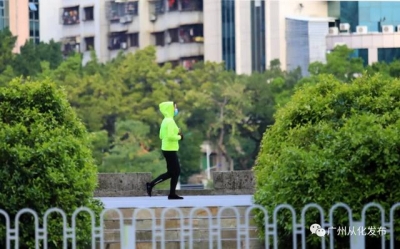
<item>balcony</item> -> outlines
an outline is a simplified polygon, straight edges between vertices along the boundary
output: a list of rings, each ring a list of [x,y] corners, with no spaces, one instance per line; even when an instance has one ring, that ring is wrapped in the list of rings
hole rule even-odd
[[[108,48],[110,51],[110,55],[111,59],[116,57],[121,50],[128,52],[132,52],[136,51],[139,47],[139,35],[140,34],[136,33],[116,32],[118,33],[111,33],[109,36]]]
[[[202,0],[171,0],[167,2],[162,2],[164,1],[160,0],[152,3],[153,7],[151,7],[150,20],[154,23],[153,32],[159,32],[167,29],[176,28],[183,25],[203,23]]]
[[[74,37],[80,35],[80,23],[79,6],[71,6],[73,7],[69,7],[60,9],[60,23],[62,26],[62,32],[65,37]]]
[[[139,26],[139,22],[137,17],[138,15],[138,1],[118,2],[113,1],[107,3],[108,20],[110,24],[110,32],[123,32],[121,31],[130,32],[139,32],[140,27]]]
[[[170,13],[163,15],[158,16],[158,20],[154,23],[154,27],[153,31],[156,32],[162,31],[167,29],[176,28],[183,25],[198,24],[204,23],[203,22],[203,13],[201,12],[170,12]]]
[[[185,25],[178,28],[170,29],[166,31],[153,33],[154,43],[157,46],[163,46],[167,44],[176,43],[188,43],[203,42],[203,25],[201,24],[196,24],[194,25]]]
[[[108,20],[112,23],[128,23],[132,21],[128,18],[125,17],[127,16],[133,18],[133,17],[138,15],[138,1],[121,2],[117,2],[113,1],[114,2],[108,2],[107,4]]]
[[[63,38],[61,43],[62,45],[62,51],[64,56],[67,56],[73,53],[79,53],[80,51],[80,37],[78,36],[74,37],[67,37]]]
[[[203,1],[201,0],[181,0],[180,3],[181,7],[181,11],[203,11]]]
[[[202,43],[172,43],[165,46],[157,46],[157,62],[160,63],[171,61],[181,60],[181,58],[203,56],[204,52],[204,47]]]
[[[79,6],[74,6],[72,7],[62,8],[61,11],[61,16],[60,14],[61,19],[60,20],[62,25],[76,25],[80,23]]]

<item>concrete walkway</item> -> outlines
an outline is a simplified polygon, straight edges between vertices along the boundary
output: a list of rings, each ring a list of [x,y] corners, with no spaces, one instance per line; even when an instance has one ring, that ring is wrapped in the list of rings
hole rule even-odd
[[[96,198],[101,200],[104,204],[106,209],[115,208],[141,208],[164,207],[198,207],[221,206],[249,206],[253,204],[253,195],[213,195],[211,196],[184,196],[184,200],[168,200],[166,196],[140,197],[102,197]]]

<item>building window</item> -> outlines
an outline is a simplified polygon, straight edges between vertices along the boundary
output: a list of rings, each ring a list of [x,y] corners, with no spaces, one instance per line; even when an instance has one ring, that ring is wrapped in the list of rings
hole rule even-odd
[[[94,7],[92,6],[90,7],[85,7],[84,10],[84,16],[85,14],[84,19],[85,21],[89,21],[94,20]]]
[[[67,56],[73,53],[79,53],[80,51],[80,45],[77,39],[77,37],[68,37],[64,39],[62,47],[63,55],[66,56]]]
[[[225,66],[227,70],[235,70],[235,12],[235,0],[226,0],[221,2],[222,6],[221,10],[222,12],[222,56],[224,63],[225,61]]]
[[[136,2],[111,2],[110,11],[110,21],[119,22],[122,17],[129,16],[134,16],[138,15],[138,1],[134,1]]]
[[[187,43],[198,42],[202,42],[203,40],[203,25],[201,24],[198,24],[194,25],[189,25],[181,26],[179,29],[179,39],[181,43]]]
[[[166,37],[167,41],[167,43],[178,43],[180,41],[179,36],[179,31],[177,27],[176,29],[172,29],[168,30],[168,36]]]
[[[29,28],[30,40],[36,44],[39,44],[40,42],[40,34],[39,15],[39,4],[38,0],[29,0],[29,9],[28,7],[29,15]]]
[[[116,33],[112,33],[109,38],[109,44],[108,48],[111,50],[127,49],[127,34],[124,32],[114,32]]]
[[[73,25],[78,24],[80,23],[79,12],[79,6],[74,6],[76,7],[65,8],[63,9],[62,20],[62,24],[67,25]]]
[[[382,62],[390,63],[396,60],[400,59],[400,48],[378,48],[378,61],[380,62],[384,61]]]
[[[366,66],[368,65],[368,49],[354,49],[352,54],[350,54],[350,58],[361,58],[363,61],[363,65]]]
[[[94,37],[86,37],[84,38],[86,46],[86,51],[94,50],[95,49],[94,42]]]
[[[9,26],[9,1],[7,0],[0,0],[0,29],[3,29]]]
[[[175,11],[179,10],[179,7],[178,0],[167,0],[168,7],[168,11]]]
[[[130,33],[132,34],[128,34],[129,46],[132,47],[139,47],[139,34],[137,33]]]
[[[165,0],[155,0],[155,1],[151,3],[150,8],[150,12],[153,14],[158,15],[156,14],[161,14],[165,12],[166,3]]]
[[[165,32],[156,32],[158,33],[154,33],[155,43],[156,46],[164,46],[165,44]]]
[[[265,71],[266,67],[265,54],[266,50],[265,45],[265,1],[260,1],[259,4],[256,4],[256,1],[252,0],[251,3],[251,40],[252,62],[252,70],[255,71],[261,72]]]
[[[203,1],[201,0],[181,0],[181,10],[184,11],[202,11],[203,9]]]

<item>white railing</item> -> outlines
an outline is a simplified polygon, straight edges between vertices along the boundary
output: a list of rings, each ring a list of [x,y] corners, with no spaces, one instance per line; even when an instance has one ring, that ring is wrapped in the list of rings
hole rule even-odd
[[[292,229],[291,233],[293,248],[307,248],[306,241],[307,236],[313,236],[321,240],[321,248],[335,248],[335,233],[349,236],[351,249],[360,249],[365,248],[365,239],[371,235],[373,227],[376,235],[381,237],[381,248],[395,249],[395,233],[394,216],[396,209],[400,207],[400,203],[394,204],[387,215],[381,205],[374,203],[370,203],[364,206],[361,213],[361,220],[353,220],[353,213],[350,207],[343,203],[332,205],[326,217],[322,208],[316,204],[309,204],[303,207],[300,216],[297,216],[295,209],[289,205],[283,204],[276,207],[269,217],[264,207],[257,205],[246,207],[219,207],[217,213],[212,214],[212,208],[205,207],[187,208],[163,208],[156,213],[156,209],[148,208],[133,208],[129,224],[123,222],[127,220],[120,209],[104,209],[100,215],[99,226],[96,225],[96,216],[93,211],[85,207],[77,208],[72,215],[70,224],[65,212],[57,208],[52,208],[43,213],[43,219],[39,219],[39,215],[33,210],[28,208],[20,210],[12,219],[6,211],[0,209],[0,222],[5,219],[5,223],[0,223],[0,228],[5,225],[5,234],[0,234],[0,238],[5,238],[5,244],[0,246],[5,249],[20,248],[20,216],[29,214],[34,218],[34,229],[35,249],[48,248],[48,219],[53,212],[62,216],[62,227],[63,249],[71,248],[77,249],[77,215],[84,212],[91,216],[91,232],[92,249],[98,248],[105,249],[107,244],[112,242],[106,242],[105,232],[110,229],[105,226],[105,221],[110,221],[110,217],[105,217],[111,212],[116,212],[118,218],[113,217],[113,221],[119,221],[119,243],[121,249],[134,249],[140,240],[135,236],[140,228],[137,222],[141,220],[149,220],[152,224],[147,228],[151,235],[151,247],[155,249],[158,242],[163,249],[170,239],[166,232],[166,225],[169,219],[168,212],[173,211],[178,214],[178,227],[175,228],[179,235],[178,248],[182,249],[186,248],[193,249],[193,245],[198,242],[194,235],[199,217],[198,212],[202,212],[201,218],[206,220],[208,237],[202,241],[207,243],[209,248],[224,248],[222,235],[223,227],[222,220],[227,217],[223,213],[230,210],[231,214],[229,218],[235,221],[234,229],[236,238],[233,238],[237,248],[250,248],[251,240],[257,239],[250,236],[250,231],[256,229],[252,223],[254,218],[251,211],[258,210],[264,214],[265,243],[259,245],[263,248],[271,248],[278,249],[278,213],[285,209],[291,212],[292,220]],[[346,210],[350,221],[347,227],[339,227],[334,224],[334,211],[340,208]],[[379,210],[381,216],[379,226],[374,227],[366,226],[366,212],[373,208]],[[311,222],[305,218],[311,208],[319,212],[319,219]],[[139,217],[142,212],[148,212],[147,218]],[[39,220],[43,220],[41,225]]]

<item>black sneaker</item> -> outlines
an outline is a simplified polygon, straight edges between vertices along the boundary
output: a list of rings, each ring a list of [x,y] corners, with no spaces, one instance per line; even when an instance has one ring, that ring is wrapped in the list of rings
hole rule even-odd
[[[169,195],[168,198],[170,200],[177,200],[184,199],[184,198],[175,194],[173,195]]]
[[[152,188],[153,188],[151,184],[152,183],[146,183],[146,188],[148,196],[149,196],[151,197],[152,195],[151,196],[152,192]]]

